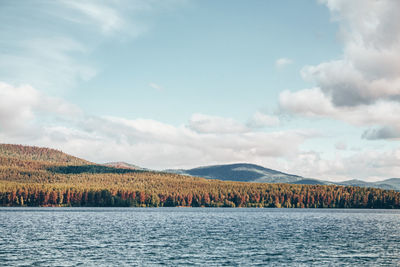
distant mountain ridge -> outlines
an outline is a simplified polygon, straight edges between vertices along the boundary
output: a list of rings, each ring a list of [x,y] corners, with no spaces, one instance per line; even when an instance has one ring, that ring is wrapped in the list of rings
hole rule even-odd
[[[185,175],[201,177],[209,179],[216,179],[226,181],[256,182],[265,183],[285,183],[311,185],[329,185],[331,184],[347,186],[372,187],[390,190],[395,190],[400,191],[400,178],[392,178],[376,182],[367,182],[355,179],[341,182],[333,182],[310,178],[303,177],[298,175],[289,174],[271,169],[266,168],[258,165],[246,163],[234,163],[236,164],[213,165],[200,167],[189,169],[169,169],[164,171],[167,172]]]
[[[236,164],[217,165],[205,166],[186,170],[182,169],[176,169],[178,170],[170,169],[164,171],[168,172],[193,176],[203,177],[209,179],[216,179],[226,181],[257,182],[262,183],[293,183],[304,179],[303,177],[296,175],[289,174],[278,171],[271,169],[266,168],[258,165],[246,163],[234,163]]]
[[[372,187],[390,190],[395,190],[400,191],[400,178],[390,178],[381,181],[373,182],[367,182],[359,180],[354,179],[346,181],[335,183],[338,185],[351,186],[368,187]]]

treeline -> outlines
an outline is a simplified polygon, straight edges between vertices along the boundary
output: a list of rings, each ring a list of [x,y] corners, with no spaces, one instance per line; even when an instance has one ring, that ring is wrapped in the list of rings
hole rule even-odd
[[[63,206],[86,207],[174,207],[179,206],[202,207],[254,207],[319,208],[400,208],[400,193],[372,188],[366,188],[334,186],[275,184],[265,184],[262,190],[255,190],[250,187],[246,190],[234,190],[228,187],[217,188],[208,192],[195,191],[185,192],[157,192],[153,190],[140,191],[120,189],[83,188],[71,187],[64,185],[51,186],[47,185],[0,182],[0,205],[5,206]]]

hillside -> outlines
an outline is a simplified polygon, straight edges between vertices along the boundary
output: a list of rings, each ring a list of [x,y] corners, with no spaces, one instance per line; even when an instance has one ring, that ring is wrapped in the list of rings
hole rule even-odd
[[[70,165],[76,164],[77,165],[86,164],[90,164],[89,162],[73,156],[66,154],[61,151],[53,149],[32,146],[28,146],[8,144],[0,144],[0,157],[6,158],[10,158],[19,160],[32,161],[39,161],[49,163],[69,164]]]
[[[0,154],[0,206],[133,206],[150,207],[167,206],[218,207],[273,207],[326,208],[400,208],[400,193],[381,189],[331,185],[307,185],[252,183],[211,180],[175,174],[125,168],[116,168],[88,162],[52,149],[9,145],[3,145]]]

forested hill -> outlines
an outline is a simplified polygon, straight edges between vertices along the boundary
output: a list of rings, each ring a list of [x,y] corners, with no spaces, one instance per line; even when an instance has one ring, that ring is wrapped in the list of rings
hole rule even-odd
[[[0,206],[133,206],[148,207],[171,206],[214,207],[266,207],[331,208],[400,208],[400,193],[395,191],[382,189],[332,185],[309,185],[232,182],[191,177],[177,174],[122,168],[111,167],[92,163],[63,153],[53,149],[12,145],[0,145]]]
[[[58,150],[47,148],[38,147],[32,146],[28,146],[8,144],[0,144],[0,157],[11,158],[20,160],[31,161],[40,161],[50,163],[68,164],[71,165],[75,164],[77,165],[86,164],[90,164],[89,162],[84,160],[64,153]]]

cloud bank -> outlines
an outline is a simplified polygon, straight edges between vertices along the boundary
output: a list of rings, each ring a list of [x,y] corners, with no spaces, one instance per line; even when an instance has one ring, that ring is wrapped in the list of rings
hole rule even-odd
[[[233,119],[203,114],[193,114],[186,124],[176,126],[149,119],[138,119],[130,120],[125,118],[106,116],[101,117],[86,115],[77,107],[57,98],[50,97],[27,85],[17,87],[4,83],[0,83],[0,142],[42,145],[61,149],[67,152],[99,163],[109,161],[122,160],[127,161],[147,167],[159,169],[177,167],[192,167],[200,165],[226,162],[254,162],[265,165],[275,162],[279,158],[296,154],[301,143],[315,135],[314,131],[304,130],[294,130],[267,132],[258,132]]]

